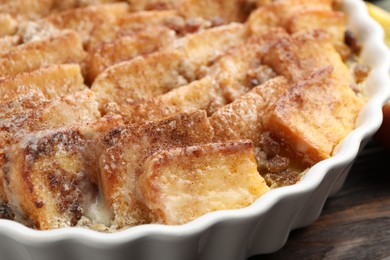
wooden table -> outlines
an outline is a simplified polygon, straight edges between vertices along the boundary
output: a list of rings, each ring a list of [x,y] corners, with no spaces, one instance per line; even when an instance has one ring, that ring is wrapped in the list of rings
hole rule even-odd
[[[390,152],[374,141],[371,141],[357,159],[341,191],[333,197],[328,199],[318,220],[310,226],[292,231],[285,246],[280,250],[272,254],[253,256],[248,260],[305,259],[390,259]],[[390,11],[390,0],[377,0],[372,2]]]

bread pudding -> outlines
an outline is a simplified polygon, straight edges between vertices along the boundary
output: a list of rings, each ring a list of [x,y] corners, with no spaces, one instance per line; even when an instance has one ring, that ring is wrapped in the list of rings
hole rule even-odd
[[[0,217],[20,222],[32,228],[43,230],[76,226],[112,233],[135,225],[154,223],[173,225],[184,224],[212,211],[247,207],[269,190],[299,182],[306,170],[318,162],[331,157],[338,144],[354,127],[358,114],[365,103],[364,82],[370,69],[359,63],[359,44],[355,34],[346,29],[346,15],[338,10],[338,2],[330,0],[257,0],[200,1],[184,0],[144,0],[140,1],[90,0],[81,1],[33,0],[13,1],[6,0],[0,3]]]

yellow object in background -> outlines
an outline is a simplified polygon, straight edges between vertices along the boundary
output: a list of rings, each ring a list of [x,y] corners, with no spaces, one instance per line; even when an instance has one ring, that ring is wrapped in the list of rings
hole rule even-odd
[[[385,32],[385,42],[390,48],[390,13],[383,9],[373,4],[366,2],[367,8],[369,13],[375,20],[381,24]]]

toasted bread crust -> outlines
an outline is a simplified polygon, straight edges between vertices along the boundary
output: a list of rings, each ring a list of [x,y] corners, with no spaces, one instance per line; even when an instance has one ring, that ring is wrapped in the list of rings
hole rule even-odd
[[[222,28],[218,28],[214,30],[196,34],[184,38],[177,42],[173,47],[163,51],[155,53],[144,58],[139,57],[130,61],[120,63],[107,69],[97,77],[92,86],[92,90],[96,92],[99,102],[104,105],[110,102],[115,102],[120,105],[126,103],[130,104],[136,101],[149,99],[157,95],[164,94],[170,90],[186,84],[197,78],[201,66],[206,65],[214,60],[218,55],[217,51],[222,43],[225,49],[245,40],[245,31],[244,27],[240,25],[233,25]]]
[[[83,214],[84,203],[90,203],[92,199],[87,197],[96,193],[87,173],[87,169],[81,163],[82,149],[85,145],[84,141],[76,131],[66,130],[67,131],[47,132],[43,132],[27,136],[18,146],[14,146],[10,151],[8,156],[9,160],[7,169],[5,173],[8,179],[6,192],[12,204],[29,217],[37,228],[42,229],[49,229],[56,228],[66,225],[71,226],[76,224]]]
[[[204,111],[200,111],[189,114],[181,114],[159,121],[150,122],[140,125],[129,125],[124,127],[115,128],[107,133],[104,138],[108,147],[106,151],[102,156],[100,160],[101,182],[102,191],[107,204],[110,208],[114,217],[112,224],[121,227],[149,221],[149,216],[140,205],[135,192],[137,178],[142,174],[142,166],[147,158],[154,153],[161,150],[176,147],[182,147],[190,145],[194,145],[211,141],[213,133]]]
[[[303,160],[312,164],[331,156],[335,147],[353,128],[358,113],[364,104],[364,100],[356,96],[350,87],[335,80],[328,77],[331,73],[332,69],[328,67],[312,74],[310,78],[296,84],[290,88],[284,94],[273,106],[270,110],[269,116],[265,127],[269,129],[292,146],[294,151],[301,156]]]
[[[156,153],[145,162],[144,171],[140,178],[138,187],[142,200],[152,212],[153,222],[175,225],[186,223],[206,213],[217,210],[241,208],[249,205],[260,196],[269,190],[263,179],[258,173],[252,143],[248,141],[226,143],[216,143],[166,150]]]
[[[49,100],[79,91],[86,89],[86,87],[83,82],[80,66],[76,64],[66,64],[62,65],[53,65],[30,72],[20,73],[16,76],[6,77],[0,80],[0,102],[3,103],[7,102],[19,97],[20,95],[24,95],[36,90],[38,90]]]
[[[42,67],[54,64],[75,63],[80,62],[85,57],[85,53],[82,47],[80,38],[79,38],[78,34],[73,31],[65,31],[60,34],[44,39],[26,43],[13,48],[7,53],[0,55],[0,77],[9,76],[14,76],[19,73],[32,71]]]
[[[261,85],[256,87],[233,102],[216,111],[210,118],[211,125],[213,126],[215,133],[215,141],[221,141],[247,139],[252,140],[255,145],[258,146],[260,142],[261,135],[263,131],[264,119],[266,115],[268,107],[272,106],[288,88],[287,80],[283,77],[278,77],[267,81]]]

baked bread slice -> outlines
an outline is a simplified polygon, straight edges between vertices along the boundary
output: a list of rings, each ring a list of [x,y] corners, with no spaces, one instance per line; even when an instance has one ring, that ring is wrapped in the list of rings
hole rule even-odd
[[[94,93],[89,90],[85,90],[56,99],[49,101],[44,98],[40,92],[33,92],[28,95],[24,95],[17,99],[6,103],[0,104],[1,131],[9,133],[12,138],[16,140],[25,133],[47,129],[55,128],[76,122],[92,120],[100,117],[96,100],[94,98]],[[0,147],[5,147],[1,145]]]
[[[0,79],[0,103],[4,103],[37,90],[41,92],[46,99],[50,100],[83,90],[87,88],[84,84],[80,66],[77,64],[65,64],[61,65],[51,65],[47,67],[40,68],[31,72],[20,73],[15,76],[11,76]]]
[[[210,122],[214,129],[214,141],[226,141],[233,140],[248,139],[252,141],[256,147],[260,144],[261,135],[264,131],[264,118],[267,112],[268,107],[278,100],[278,99],[289,87],[287,80],[283,77],[278,77],[271,79],[260,85],[255,87],[249,92],[244,94],[236,100],[229,104],[218,109],[210,118]]]
[[[73,31],[64,31],[56,35],[38,40],[29,42],[16,46],[0,56],[0,77],[10,76],[14,76],[22,72],[30,72],[41,67],[58,64],[73,63],[77,63],[83,60],[85,56],[85,53],[82,47],[81,41],[78,34]]]
[[[325,66],[331,66],[335,69],[331,72],[331,77],[335,78],[339,81],[343,81],[347,84],[352,84],[354,81],[349,71],[347,66],[343,61],[340,55],[335,48],[331,35],[325,31],[321,30],[309,30],[307,31],[301,31],[296,33],[291,36],[281,37],[269,50],[268,55],[264,56],[263,62],[275,70],[280,75],[284,75],[289,81],[297,82],[310,75],[312,72]]]
[[[54,13],[44,18],[44,21],[51,24],[58,29],[62,30],[67,29],[73,30],[78,33],[84,45],[86,45],[90,39],[90,36],[95,28],[100,26],[105,23],[114,25],[119,16],[126,14],[128,11],[128,5],[125,3],[114,3],[110,4],[93,5],[80,8],[73,9],[67,10],[60,12]]]
[[[208,115],[212,114],[220,107],[231,102],[251,89],[254,84],[259,84],[275,76],[274,72],[267,66],[260,64],[262,56],[266,53],[268,49],[281,35],[285,35],[284,30],[271,30],[268,32],[254,37],[245,43],[231,48],[209,67],[205,71],[206,76],[199,80],[194,81],[187,85],[176,88],[166,93],[144,101],[112,108],[114,110],[109,112],[121,114],[127,122],[139,122],[151,120],[157,120],[176,113],[193,111],[201,109],[207,111]]]
[[[145,163],[143,172],[139,179],[139,183],[137,187],[140,191],[142,201],[150,210],[154,222],[172,225],[184,224],[207,213],[220,210],[243,208],[250,205],[259,197],[270,190],[258,172],[251,141],[238,141],[227,143],[213,143],[161,151],[149,157]]]
[[[267,1],[259,0],[258,3],[259,8],[258,8],[251,13],[248,22],[249,27],[252,32],[257,32],[261,31],[266,30],[270,27],[280,27],[287,28],[289,25],[290,19],[298,14],[303,11],[310,10],[319,10],[332,11],[332,0],[317,0],[313,1],[307,0],[289,0]]]
[[[104,207],[99,196],[99,167],[96,163],[103,150],[97,140],[107,131],[122,124],[121,118],[116,116],[107,116],[102,118],[94,118],[70,121],[64,120],[61,125],[58,121],[55,125],[65,127],[57,128],[53,125],[50,130],[36,131],[22,136],[17,143],[15,139],[6,150],[3,162],[0,180],[4,188],[0,194],[4,194],[4,201],[8,202],[17,212],[18,218],[22,218],[37,229],[50,229],[77,225],[82,217],[87,217],[96,224],[102,225],[106,220],[101,212],[96,212],[96,208],[101,207],[103,213]],[[81,112],[73,111],[73,114]]]
[[[133,34],[123,36],[108,42],[103,42],[88,52],[88,56],[84,62],[86,80],[91,83],[100,74],[107,68],[115,64],[132,59],[140,55],[145,55],[159,50],[171,44],[176,38],[175,32],[164,26],[149,26],[143,26],[142,31],[135,30]]]
[[[140,203],[136,191],[138,177],[142,174],[142,169],[144,164],[148,157],[159,151],[174,148],[208,143],[212,140],[213,132],[204,110],[196,112],[187,114],[180,114],[158,121],[153,121],[139,125],[135,124],[122,127],[115,128],[108,132],[103,139],[107,147],[100,159],[100,184],[104,199],[111,212],[112,218],[112,227],[121,228],[150,221],[150,216],[147,208]]]
[[[57,228],[64,226],[74,226],[84,213],[86,207],[92,204],[98,193],[98,189],[92,183],[88,174],[88,165],[84,165],[82,159],[85,142],[81,137],[77,131],[68,129],[61,131],[52,131],[48,130],[28,135],[17,145],[15,145],[8,151],[7,155],[8,161],[4,171],[4,176],[7,181],[6,190],[7,198],[20,214],[31,221],[36,228],[43,230]]]
[[[183,38],[170,48],[164,51],[154,53],[146,57],[141,57],[114,65],[106,70],[96,78],[91,88],[96,94],[98,100],[102,105],[103,110],[106,105],[111,102],[115,102],[119,105],[126,104],[130,104],[140,100],[146,100],[158,95],[163,94],[174,88],[185,85],[194,80],[198,77],[202,66],[205,66],[214,60],[225,50],[235,45],[242,43],[245,39],[245,27],[238,24],[232,24],[227,26],[223,26],[197,33]]]
[[[339,52],[344,51],[346,46],[344,41],[346,28],[346,18],[345,14],[341,12],[321,9],[309,9],[297,12],[294,16],[291,17],[288,23],[287,30],[291,33],[295,33],[300,31],[304,31],[316,29],[320,28],[327,31],[332,37],[335,47]]]
[[[137,12],[144,10],[177,10],[180,15],[189,18],[196,18],[200,17],[212,21],[217,24],[226,24],[232,22],[244,22],[249,14],[253,6],[250,1],[233,0],[219,1],[195,0],[128,0],[130,6],[130,10]]]
[[[334,151],[336,146],[353,128],[358,114],[365,102],[363,98],[357,96],[349,86],[344,83],[330,77],[332,70],[330,66],[313,73],[310,77],[296,84],[288,89],[273,105],[269,110],[264,127],[283,140],[291,146],[293,150],[300,156],[302,161],[312,164],[330,157]]]
[[[3,179],[4,181],[3,169],[6,165],[7,161],[6,159],[8,150],[12,145],[16,144],[28,134],[47,129],[54,129],[78,122],[92,120],[99,118],[100,116],[93,92],[86,90],[48,102],[41,93],[32,91],[29,94],[23,95],[12,101],[0,104],[0,197],[4,201],[8,200],[7,196],[3,194]]]

